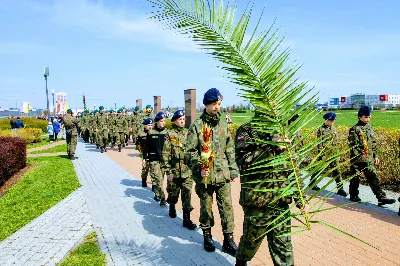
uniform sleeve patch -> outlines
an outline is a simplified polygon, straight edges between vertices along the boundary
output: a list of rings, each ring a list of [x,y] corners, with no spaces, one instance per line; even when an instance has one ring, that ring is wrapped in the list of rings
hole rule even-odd
[[[188,131],[187,135],[191,135],[193,133],[190,131]]]
[[[237,139],[238,142],[244,141],[245,139],[245,137],[243,136],[239,136]]]

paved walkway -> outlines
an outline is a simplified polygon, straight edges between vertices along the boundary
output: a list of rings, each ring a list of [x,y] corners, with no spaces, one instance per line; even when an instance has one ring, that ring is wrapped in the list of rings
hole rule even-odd
[[[54,142],[47,145],[40,146],[35,148],[27,149],[28,154],[30,152],[42,150],[49,149],[66,143],[66,141],[64,140],[59,140],[61,141]]]
[[[368,186],[360,186],[360,197],[366,201],[371,200],[371,203],[356,204],[319,214],[314,219],[322,220],[331,224],[366,241],[371,244],[377,246],[380,250],[375,249],[326,227],[314,224],[312,231],[292,236],[296,266],[297,265],[400,265],[400,218],[397,213],[399,207],[398,202],[385,208],[377,207],[375,198]],[[132,145],[119,152],[110,150],[107,155],[133,175],[139,178],[141,169],[139,155]],[[232,194],[235,216],[235,240],[238,245],[242,233],[243,211],[239,203],[240,183],[232,183]],[[272,265],[267,243],[265,239],[260,249],[250,264],[254,265]],[[213,236],[222,242],[223,236],[217,207],[214,201],[213,211],[215,216],[216,224],[213,229]],[[328,199],[325,208],[351,203],[348,199],[334,195]],[[195,209],[192,213],[193,220],[198,223],[200,206],[198,198],[193,190],[192,203]],[[399,193],[388,192],[388,197],[399,198]],[[180,201],[177,206],[181,209]],[[344,187],[348,192],[348,186]]]
[[[100,247],[107,254],[108,265],[180,265],[234,265],[235,258],[219,251],[212,253],[208,253],[202,248],[203,237],[200,231],[190,231],[182,227],[182,216],[180,212],[177,218],[171,219],[168,215],[168,207],[161,207],[153,199],[153,194],[149,188],[142,188],[140,182],[133,176],[104,154],[100,153],[93,145],[79,142],[76,154],[79,158],[73,162],[84,193],[91,215],[94,227],[98,235]],[[217,242],[217,247],[221,250],[221,244]]]
[[[92,225],[88,210],[83,196],[82,189],[80,188],[40,216],[0,243],[0,265],[55,265],[68,255],[71,250],[83,241],[85,235],[89,233],[92,229]]]

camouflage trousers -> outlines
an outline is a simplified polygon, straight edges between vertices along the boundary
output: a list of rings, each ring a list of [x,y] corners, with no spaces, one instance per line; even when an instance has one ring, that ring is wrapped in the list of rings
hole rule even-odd
[[[360,162],[353,164],[350,168],[350,172],[352,179],[350,180],[349,191],[351,197],[359,196],[360,173],[363,173],[369,184],[373,192],[379,201],[379,199],[386,198],[386,193],[382,190],[380,185],[380,181],[377,176],[375,166],[373,165],[368,166],[366,162]]]
[[[85,129],[83,133],[83,140],[86,142],[90,141],[89,140],[89,135],[90,137],[89,130],[87,129]]]
[[[106,147],[108,143],[108,131],[106,130],[102,130],[97,132],[97,138],[96,136],[97,142],[97,144],[103,147]]]
[[[116,143],[117,145],[121,145],[125,143],[125,133],[123,132],[117,132],[115,133],[116,139]]]
[[[206,189],[204,184],[200,183],[196,183],[195,189],[196,193],[200,199],[200,229],[207,229],[213,227],[215,223],[212,208],[213,202],[213,198],[214,192],[216,195],[217,204],[221,220],[221,222],[223,233],[234,233],[234,215],[232,203],[231,190],[231,183],[208,184]]]
[[[96,132],[94,130],[90,130],[90,139],[92,143],[96,143],[97,139],[96,141]]]
[[[191,195],[193,184],[193,179],[189,177],[187,178],[174,178],[173,181],[168,181],[167,185],[168,199],[169,200],[167,200],[169,204],[175,204],[177,203],[179,198],[179,194],[181,193],[181,199],[184,213],[185,212],[190,212],[194,209],[193,208],[191,204]]]
[[[290,207],[287,205],[280,210],[269,208],[244,208],[244,213],[243,234],[240,240],[238,252],[236,256],[237,259],[245,261],[249,261],[254,257],[262,243],[265,236],[267,237],[269,251],[274,265],[280,265],[285,266],[294,265],[294,260],[293,249],[290,236],[279,237],[279,235],[290,233],[291,229],[290,224],[291,224],[290,219],[286,222],[269,231],[271,227],[267,225],[283,212],[287,210]],[[288,213],[283,219],[287,217]]]
[[[162,169],[161,170],[161,166],[160,162],[156,161],[152,161],[151,163],[150,161],[150,175],[153,188],[154,186],[154,190],[155,196],[157,196],[161,198],[161,199],[165,199],[165,194],[163,189],[164,177],[164,173]]]
[[[142,179],[146,179],[146,181],[149,173],[150,166],[150,162],[146,161],[145,166],[146,167],[142,167],[141,176]]]
[[[74,135],[66,134],[67,153],[68,155],[72,155],[75,154],[77,143],[77,135]]]

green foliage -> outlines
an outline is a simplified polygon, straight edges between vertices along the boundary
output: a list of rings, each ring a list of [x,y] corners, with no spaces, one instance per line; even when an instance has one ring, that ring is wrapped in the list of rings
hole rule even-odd
[[[22,129],[17,129],[13,131],[8,129],[4,130],[0,130],[0,136],[10,136],[17,137],[21,138],[25,140],[27,144],[36,143],[38,143],[42,141],[42,137],[43,133],[41,129],[35,128],[20,128]]]
[[[30,149],[39,147],[44,146],[50,144],[48,135],[42,135],[41,140],[40,142],[32,143],[31,143],[27,145],[27,149]]]
[[[331,162],[340,157],[341,153],[330,155],[321,160],[312,159],[305,165],[305,159],[310,157],[313,150],[323,140],[312,138],[312,134],[305,134],[300,138],[296,138],[297,134],[312,120],[320,114],[311,108],[301,111],[308,106],[314,106],[319,100],[307,86],[307,82],[300,82],[295,76],[300,67],[297,63],[289,61],[290,55],[290,49],[282,49],[283,37],[272,27],[263,31],[258,31],[260,19],[252,32],[248,30],[252,7],[247,8],[236,21],[237,7],[228,4],[224,5],[222,0],[218,3],[214,0],[148,0],[157,10],[151,18],[159,21],[164,27],[176,30],[194,40],[199,46],[216,59],[220,61],[222,69],[226,70],[227,76],[234,84],[238,85],[242,96],[257,109],[257,117],[252,117],[252,128],[261,133],[273,135],[272,142],[261,139],[254,140],[259,145],[272,145],[280,147],[282,151],[279,155],[255,162],[246,174],[269,174],[285,177],[289,184],[284,189],[276,188],[273,194],[278,195],[272,200],[276,202],[284,197],[292,197],[297,201],[300,208],[304,208],[307,201],[317,196],[320,191],[306,194],[311,189],[310,185],[303,186],[303,181],[315,173],[318,181],[323,178],[322,174]],[[291,207],[269,223],[270,230],[282,225],[289,219],[297,219],[301,224],[296,230],[310,230],[312,224],[320,223],[332,229],[329,224],[315,219],[313,212],[320,212],[327,198],[322,196],[311,208],[310,213],[304,213]],[[294,115],[302,113],[297,120],[289,125],[289,121]],[[291,109],[301,102],[302,106],[296,112]],[[272,182],[267,180],[259,180],[256,182]]]
[[[23,176],[21,181],[9,189],[5,195],[0,200],[0,242],[27,224],[66,197],[80,186],[79,182],[72,164],[70,160],[65,157],[57,156],[59,157],[46,157],[28,158],[27,164],[34,164],[36,167]]]
[[[168,129],[172,129],[172,127],[173,123],[171,121],[167,121],[165,125],[166,128]]]
[[[77,248],[59,265],[62,266],[102,266],[106,265],[106,257],[104,253],[102,253],[99,247],[96,233],[93,232],[86,237],[85,238],[84,243]]]
[[[63,145],[59,145],[48,149],[41,150],[30,152],[28,153],[32,154],[38,154],[47,153],[51,153],[66,152],[67,150],[67,144],[61,144]]]
[[[47,133],[47,128],[48,124],[47,120],[38,119],[36,118],[22,117],[21,120],[23,121],[25,128],[38,128],[42,130],[42,132]],[[9,129],[10,129],[10,119],[6,118],[2,118],[4,119],[0,119],[0,130]]]

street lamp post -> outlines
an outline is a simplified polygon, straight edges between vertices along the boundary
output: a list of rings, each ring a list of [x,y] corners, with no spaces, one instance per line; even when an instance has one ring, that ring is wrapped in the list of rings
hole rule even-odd
[[[114,111],[116,111],[117,110],[116,105],[116,100],[115,103],[115,107]]]
[[[44,70],[44,74],[46,85],[46,92],[47,106],[47,110],[48,112],[47,117],[48,121],[50,121],[50,117],[49,102],[48,94],[47,79],[49,75],[49,67],[45,67]]]
[[[53,104],[53,114],[54,118],[56,115],[56,111],[54,110],[56,110],[55,105],[54,90],[52,90]]]
[[[96,110],[96,105],[94,103],[94,110]]]

